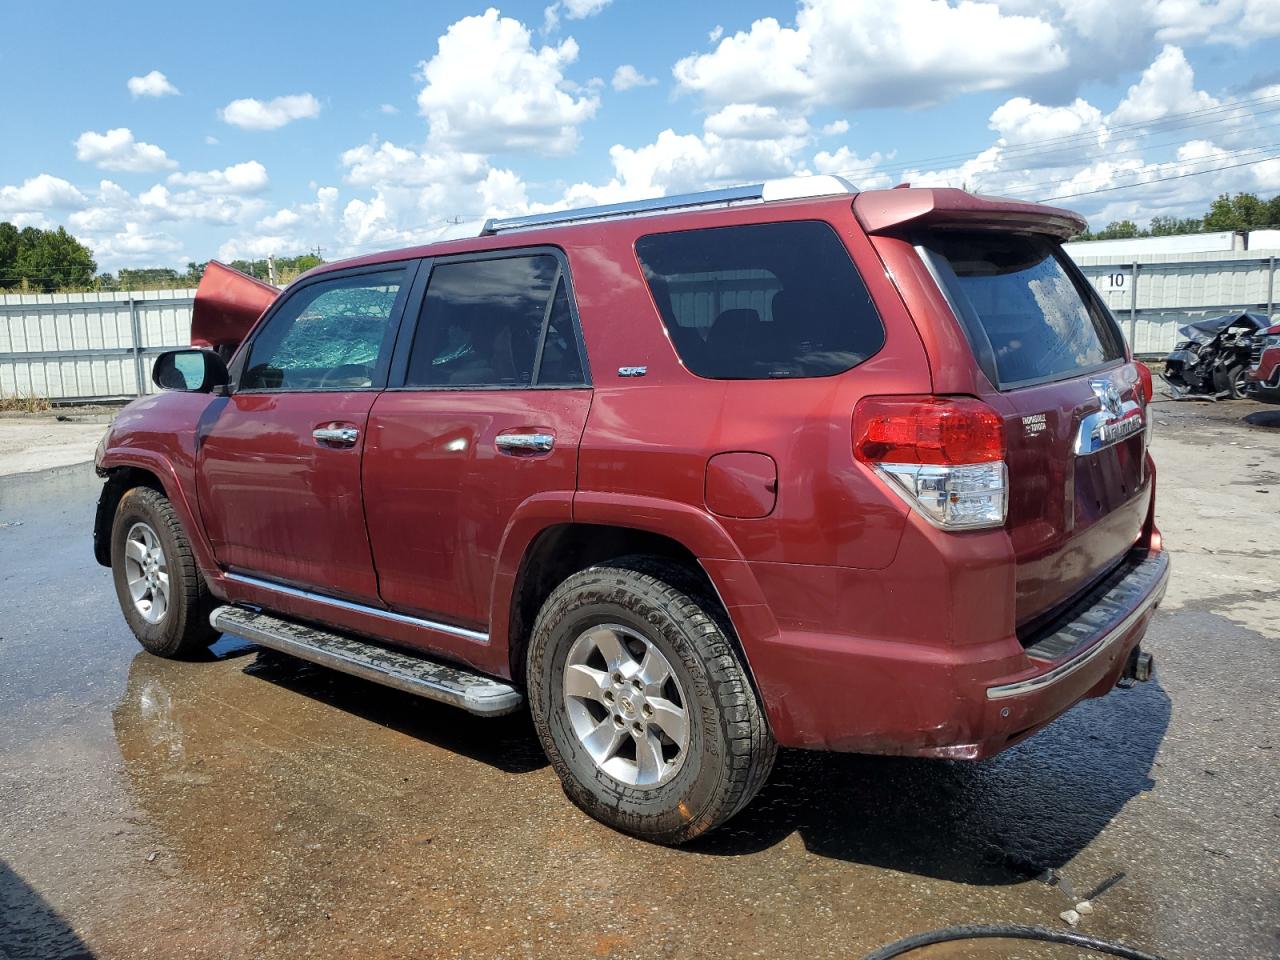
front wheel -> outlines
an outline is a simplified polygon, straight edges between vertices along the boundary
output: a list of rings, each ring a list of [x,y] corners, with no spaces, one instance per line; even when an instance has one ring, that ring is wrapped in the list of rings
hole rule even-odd
[[[127,622],[142,646],[155,655],[170,658],[184,658],[198,655],[216,640],[217,634],[208,621],[212,599],[198,569],[189,542],[174,509],[166,497],[154,489],[138,487],[128,490],[119,501],[111,533],[111,556],[113,577],[120,606]]]
[[[616,829],[660,843],[683,843],[725,822],[755,797],[773,765],[777,749],[760,705],[713,600],[679,568],[640,558],[589,568],[570,577],[553,592],[538,614],[530,644],[526,679],[538,735],[570,798],[589,815]]]
[[[1242,364],[1231,367],[1228,373],[1228,388],[1232,399],[1245,399],[1248,394],[1248,369]]]

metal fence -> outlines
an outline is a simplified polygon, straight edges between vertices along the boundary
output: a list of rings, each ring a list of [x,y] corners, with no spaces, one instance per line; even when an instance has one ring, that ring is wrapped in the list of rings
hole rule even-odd
[[[138,396],[153,390],[149,372],[155,355],[164,350],[189,344],[194,288],[163,291],[111,292],[55,294],[0,294],[0,396],[33,395],[56,400],[91,400]]]
[[[1246,310],[1274,316],[1280,291],[1275,283],[1280,250],[1243,251],[1190,254],[1145,255],[1121,261],[1110,258],[1083,256],[1078,249],[1088,244],[1078,244],[1067,250],[1118,319],[1136,355],[1157,356],[1168,353],[1176,343],[1178,327],[1198,319]]]
[[[156,353],[189,343],[193,288],[168,291],[62,294],[0,294],[0,396],[34,395],[60,401],[107,399],[138,396],[153,390],[149,372]],[[1145,255],[1124,259],[1082,255],[1087,245],[1071,244],[1069,252],[1115,314],[1136,354],[1156,357],[1173,349],[1178,327],[1192,320],[1245,309],[1274,315],[1280,290],[1275,282],[1280,250]],[[680,294],[693,298],[708,292],[690,288]],[[755,295],[747,291],[744,306],[756,306]]]

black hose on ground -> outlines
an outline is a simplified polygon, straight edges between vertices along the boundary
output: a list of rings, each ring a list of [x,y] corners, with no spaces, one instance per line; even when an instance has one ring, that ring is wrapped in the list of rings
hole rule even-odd
[[[975,939],[1018,939],[1063,944],[1093,951],[1128,960],[1162,960],[1156,956],[1119,943],[1110,942],[1073,932],[1019,925],[968,925],[944,928],[908,937],[867,954],[864,960],[888,960],[927,946],[948,942]]]

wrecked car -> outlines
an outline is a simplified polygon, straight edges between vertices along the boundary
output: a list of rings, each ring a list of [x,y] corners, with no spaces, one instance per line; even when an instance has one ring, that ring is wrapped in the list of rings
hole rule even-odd
[[[1271,323],[1265,315],[1249,312],[1240,312],[1195,322],[1179,328],[1181,339],[1166,359],[1161,376],[1170,387],[1175,398],[1191,395],[1209,395],[1221,398],[1241,399],[1246,396],[1254,335]]]

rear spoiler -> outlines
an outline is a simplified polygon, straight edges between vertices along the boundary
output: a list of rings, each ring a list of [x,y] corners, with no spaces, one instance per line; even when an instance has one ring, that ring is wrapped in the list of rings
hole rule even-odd
[[[1064,240],[1083,232],[1088,223],[1078,214],[1055,207],[1003,198],[978,196],[955,188],[910,188],[868,191],[858,194],[852,208],[868,234],[895,233],[919,226],[970,227],[992,226],[1041,234]]]
[[[197,289],[192,315],[191,344],[229,354],[243,341],[258,319],[280,294],[280,289],[216,261],[208,261]]]

